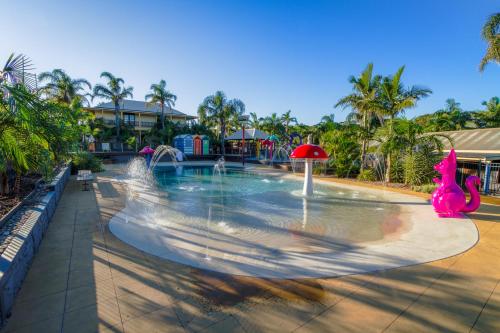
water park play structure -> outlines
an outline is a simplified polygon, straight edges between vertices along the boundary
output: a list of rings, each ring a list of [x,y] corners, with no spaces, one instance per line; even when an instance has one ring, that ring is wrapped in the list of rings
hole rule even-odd
[[[308,143],[303,145],[298,146],[295,150],[291,153],[290,158],[295,159],[302,159],[305,161],[304,182],[302,195],[306,196],[313,196],[313,179],[312,175],[313,163],[314,160],[328,160],[328,156],[326,152],[319,146],[312,144],[312,139],[310,135],[308,138]]]
[[[439,163],[434,166],[434,169],[440,173],[442,178],[434,178],[434,182],[439,185],[432,195],[432,205],[440,217],[462,217],[461,213],[472,212],[478,209],[480,205],[480,196],[476,186],[480,186],[481,182],[480,178],[476,176],[469,176],[466,180],[466,186],[470,193],[471,200],[467,203],[465,194],[462,189],[458,186],[455,179],[457,163],[455,149],[451,149],[449,155]]]
[[[316,180],[314,189],[302,183],[301,176],[261,167],[242,167],[240,163],[231,163],[220,159],[216,162],[159,162],[163,154],[170,154],[173,158],[178,150],[172,147],[162,146],[156,148],[148,168],[143,157],[139,157],[130,162],[125,176],[115,180],[126,184],[125,208],[112,217],[109,224],[110,231],[123,241],[147,253],[197,268],[231,274],[272,278],[332,277],[416,264],[443,258],[465,251],[476,243],[478,236],[475,226],[468,218],[449,218],[445,224],[436,215],[425,200],[414,196],[342,184],[334,184]],[[309,159],[324,157],[317,146],[308,144],[298,147],[293,155],[307,163]]]

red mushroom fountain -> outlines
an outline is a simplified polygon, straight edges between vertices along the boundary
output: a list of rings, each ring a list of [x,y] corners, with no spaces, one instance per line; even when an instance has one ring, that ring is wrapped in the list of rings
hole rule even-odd
[[[291,153],[290,158],[297,159],[305,159],[305,168],[304,177],[303,196],[311,196],[313,193],[312,166],[313,160],[327,160],[328,156],[326,152],[318,145],[311,144],[311,138],[309,135],[308,139],[308,143],[299,146]]]

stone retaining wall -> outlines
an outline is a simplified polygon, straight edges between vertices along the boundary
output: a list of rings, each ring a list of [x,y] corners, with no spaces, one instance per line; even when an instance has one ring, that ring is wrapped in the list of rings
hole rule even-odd
[[[30,209],[30,215],[28,219],[14,237],[6,249],[0,257],[0,327],[4,324],[5,320],[9,315],[16,295],[19,290],[29,268],[31,262],[38,249],[44,234],[55,211],[58,202],[62,195],[65,186],[69,178],[71,169],[69,166],[62,169],[50,184],[47,185],[48,192]]]

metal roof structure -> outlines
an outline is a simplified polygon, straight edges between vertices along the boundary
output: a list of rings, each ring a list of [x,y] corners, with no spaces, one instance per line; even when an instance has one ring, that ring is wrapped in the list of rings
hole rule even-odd
[[[261,139],[263,140],[270,136],[266,133],[260,130],[254,128],[252,129],[245,129],[245,140],[257,140]],[[226,137],[225,140],[242,140],[242,130],[237,131],[231,135]]]
[[[130,100],[124,99],[120,104],[120,111],[128,113],[146,113],[161,114],[161,107],[157,104],[151,104],[144,101]],[[198,117],[188,115],[182,112],[172,108],[165,106],[164,112],[165,116],[172,116],[178,118],[195,119]],[[89,108],[98,110],[102,109],[107,110],[114,110],[114,102],[108,102],[104,103],[101,103],[94,107]]]
[[[476,129],[455,131],[435,132],[429,134],[441,134],[450,137],[452,144],[444,138],[441,139],[444,145],[443,152],[449,152],[452,147],[454,148],[458,158],[463,159],[492,161],[493,160],[500,160],[500,128],[487,128],[485,129]]]

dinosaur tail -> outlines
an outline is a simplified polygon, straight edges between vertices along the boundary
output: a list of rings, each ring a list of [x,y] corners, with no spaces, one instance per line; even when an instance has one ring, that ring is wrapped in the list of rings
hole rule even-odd
[[[475,185],[480,186],[481,182],[480,178],[476,176],[469,176],[466,180],[466,186],[469,192],[471,197],[469,201],[466,205],[462,210],[463,213],[472,212],[478,209],[480,204],[480,197],[478,189]]]

